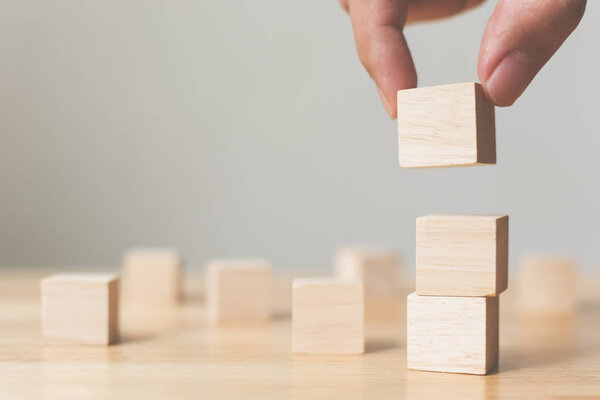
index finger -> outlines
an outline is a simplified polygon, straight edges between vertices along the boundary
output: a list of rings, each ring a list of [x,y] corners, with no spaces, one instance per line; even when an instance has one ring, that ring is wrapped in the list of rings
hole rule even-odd
[[[417,76],[411,54],[402,31],[406,20],[409,0],[374,0],[370,1],[358,0],[349,0],[349,10],[354,31],[355,40],[358,54],[361,61],[375,82],[382,101],[391,118],[396,118],[396,95],[398,90],[415,87],[417,83]]]

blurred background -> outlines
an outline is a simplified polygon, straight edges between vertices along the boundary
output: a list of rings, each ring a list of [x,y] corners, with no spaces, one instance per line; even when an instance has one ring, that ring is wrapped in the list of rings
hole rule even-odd
[[[415,217],[431,213],[506,213],[510,215],[510,260],[513,266],[521,253],[532,249],[576,257],[587,272],[600,265],[599,167],[596,161],[600,142],[597,118],[600,61],[597,40],[600,35],[600,2],[590,1],[581,25],[512,108],[497,109],[497,166],[407,171],[398,168],[396,125],[386,116],[374,86],[356,57],[350,22],[336,1],[131,1],[20,0],[0,2],[0,266],[93,266],[118,264],[123,251],[132,246],[171,246],[179,249],[189,265],[198,266],[214,256],[262,256],[280,267],[330,267],[334,248],[349,244],[386,244],[401,249],[407,266],[414,265]],[[408,27],[406,32],[423,86],[477,80],[476,63],[481,35],[495,2],[489,0],[482,8],[447,21]]]

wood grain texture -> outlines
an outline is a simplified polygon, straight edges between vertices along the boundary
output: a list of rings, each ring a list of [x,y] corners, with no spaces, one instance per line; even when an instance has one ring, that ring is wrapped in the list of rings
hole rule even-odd
[[[570,316],[575,313],[577,303],[576,280],[576,263],[572,258],[538,254],[530,254],[525,256],[520,260],[517,279],[517,293],[520,313],[525,316],[531,315]]]
[[[47,268],[43,270],[0,270],[0,398],[26,400],[53,399],[123,399],[142,398],[146,400],[211,398],[216,399],[372,399],[510,399],[596,399],[600,394],[600,276],[582,275],[577,287],[582,306],[578,308],[573,319],[540,323],[518,317],[514,291],[511,287],[502,295],[499,367],[487,376],[445,374],[406,369],[406,297],[413,289],[414,280],[406,280],[397,301],[401,312],[378,324],[365,326],[365,353],[361,355],[296,355],[291,352],[291,322],[289,316],[291,304],[291,278],[301,276],[327,275],[327,269],[277,271],[274,290],[276,316],[268,323],[249,328],[215,326],[207,323],[204,296],[204,274],[190,268],[186,276],[186,294],[184,303],[162,314],[143,315],[127,304],[123,305],[121,317],[121,342],[112,346],[89,346],[46,344],[42,339],[39,281],[54,271]]]
[[[169,307],[177,304],[181,301],[182,293],[182,281],[183,271],[181,258],[176,250],[165,248],[135,248],[128,251],[124,254],[122,262],[123,266],[123,297],[124,301],[146,306],[159,307]]]
[[[497,296],[508,287],[508,216],[490,215],[430,215],[417,218],[416,225],[416,292],[420,295],[458,296]]]
[[[358,354],[364,352],[364,309],[363,286],[361,281],[329,278],[319,279],[295,279],[293,285],[292,318],[292,346],[294,353],[328,354]]]
[[[499,297],[456,297],[422,296],[412,293],[407,297],[407,368],[430,371],[476,374],[485,374],[496,367],[498,359]]]
[[[460,83],[439,86],[402,90],[397,93],[398,107],[399,159],[400,167],[409,168],[447,167],[492,164],[496,164],[495,126],[494,105],[485,98],[481,85],[477,83]]]
[[[336,277],[344,279],[353,279],[362,280],[364,287],[364,296],[366,300],[374,300],[387,298],[396,296],[398,292],[400,284],[400,259],[397,251],[390,249],[374,247],[346,247],[338,250],[335,257],[334,268],[334,272]]]
[[[43,279],[41,283],[43,318],[43,330],[44,338],[48,341],[85,344],[106,345],[114,343],[118,340],[119,302],[119,278],[113,274],[89,274],[61,274],[53,275]]]
[[[269,262],[261,259],[224,259],[210,261],[207,266],[207,303],[209,319],[214,322],[223,323],[238,323],[265,322],[271,315],[272,308],[271,299],[271,275]]]

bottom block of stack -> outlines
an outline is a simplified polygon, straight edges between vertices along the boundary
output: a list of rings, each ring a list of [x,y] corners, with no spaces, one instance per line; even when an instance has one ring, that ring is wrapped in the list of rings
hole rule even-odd
[[[358,354],[364,352],[364,312],[363,283],[358,280],[348,280],[329,278],[317,278],[315,279],[295,279],[293,284],[292,319],[293,352],[319,354],[327,353],[346,354]]]
[[[407,297],[407,368],[412,369],[430,371],[475,374],[486,374],[497,366],[498,359],[499,307],[498,297],[460,297],[422,296],[412,293]]]

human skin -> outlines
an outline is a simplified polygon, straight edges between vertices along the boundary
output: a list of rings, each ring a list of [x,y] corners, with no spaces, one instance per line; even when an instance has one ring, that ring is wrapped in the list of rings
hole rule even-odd
[[[486,95],[496,106],[510,106],[516,101],[536,75],[578,25],[585,11],[586,0],[499,0],[483,34],[478,61],[478,75]],[[480,5],[485,0],[340,0],[341,5],[350,15],[358,54],[361,61],[374,81],[383,104],[391,118],[396,118],[396,94],[398,90],[417,87],[417,75],[407,42],[403,34],[405,24],[446,18]]]

